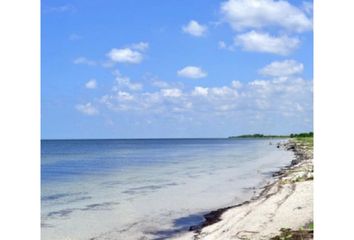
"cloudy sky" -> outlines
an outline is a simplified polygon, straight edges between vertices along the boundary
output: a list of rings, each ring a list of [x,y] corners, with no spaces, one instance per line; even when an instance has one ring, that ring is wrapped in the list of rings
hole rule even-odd
[[[56,1],[42,0],[42,55],[41,81],[42,85],[42,138],[146,138],[169,137],[221,137],[249,133],[283,134],[312,130],[312,96],[313,56],[312,1],[240,0],[185,0],[120,0],[89,0]]]

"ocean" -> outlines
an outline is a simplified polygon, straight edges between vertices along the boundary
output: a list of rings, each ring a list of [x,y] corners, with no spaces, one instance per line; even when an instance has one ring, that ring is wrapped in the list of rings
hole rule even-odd
[[[42,240],[121,239],[167,239],[179,232],[188,230],[189,226],[203,222],[203,214],[216,209],[243,202],[254,196],[256,189],[271,180],[271,173],[290,163],[294,156],[292,152],[276,147],[275,143],[286,140],[270,139],[134,139],[126,140],[42,140],[41,145],[41,234]]]

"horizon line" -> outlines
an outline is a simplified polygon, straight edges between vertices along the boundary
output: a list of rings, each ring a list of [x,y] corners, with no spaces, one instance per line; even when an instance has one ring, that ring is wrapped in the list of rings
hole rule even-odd
[[[227,139],[230,137],[154,137],[150,138],[146,137],[147,138],[142,137],[140,138],[40,138],[41,142],[43,140],[154,140],[167,139],[165,140],[172,139]]]

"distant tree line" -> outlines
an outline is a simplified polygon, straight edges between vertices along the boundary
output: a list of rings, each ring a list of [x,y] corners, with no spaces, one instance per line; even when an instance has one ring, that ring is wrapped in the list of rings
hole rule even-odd
[[[289,135],[266,135],[257,133],[255,134],[248,134],[236,136],[231,136],[228,138],[286,138],[307,137],[313,137],[313,132],[308,132],[304,133],[300,133],[294,134],[293,133]]]
[[[257,133],[255,134],[248,134],[236,136],[232,136],[228,138],[286,138],[290,136],[286,135],[266,135]]]
[[[294,134],[290,134],[290,138],[301,137],[313,137],[313,132],[307,132],[309,133],[304,133]]]

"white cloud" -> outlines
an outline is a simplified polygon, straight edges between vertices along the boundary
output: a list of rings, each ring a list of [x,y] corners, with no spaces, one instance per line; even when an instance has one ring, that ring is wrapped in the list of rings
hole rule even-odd
[[[174,88],[170,88],[172,89],[162,89],[161,91],[163,96],[166,97],[170,97],[177,98],[182,96],[182,91],[180,89]]]
[[[109,60],[107,61],[105,61],[101,62],[101,66],[104,68],[111,68],[115,66],[115,63],[113,61]]]
[[[130,87],[129,86],[140,83],[131,82],[129,78],[122,76],[117,72],[116,74],[120,76],[114,85],[113,90],[91,101],[95,106],[102,107],[113,112],[110,114],[126,112],[135,119],[148,119],[153,120],[157,117],[177,126],[179,121],[190,121],[191,125],[197,122],[214,121],[221,124],[224,120],[226,125],[235,124],[242,128],[243,124],[253,124],[256,126],[269,127],[266,122],[276,125],[280,121],[290,125],[294,123],[303,125],[306,118],[307,124],[311,124],[312,114],[312,81],[308,81],[296,76],[295,74],[285,77],[273,76],[275,77],[265,80],[256,80],[246,83],[235,80],[225,85],[210,85],[206,86],[200,85],[191,87],[190,85],[183,86],[179,86],[178,82],[170,82],[157,83],[160,87],[156,88],[148,87],[143,92],[142,88]],[[90,110],[90,107],[96,109],[91,103],[77,107],[79,111],[92,115],[97,114],[95,110]],[[156,76],[152,79],[149,78],[146,84],[156,85],[155,81],[159,80]],[[287,81],[280,81],[284,77]]]
[[[167,83],[167,82],[159,80],[154,80],[152,83],[153,86],[160,88],[167,88],[171,85]]]
[[[116,71],[115,73],[116,77],[116,82],[118,84],[113,87],[114,92],[115,91],[117,91],[122,88],[128,88],[129,90],[136,91],[142,90],[143,86],[143,85],[139,83],[135,83],[131,82],[130,78],[122,75],[119,71]]]
[[[203,78],[207,76],[207,72],[206,72],[199,67],[193,66],[187,66],[177,72],[177,75],[181,77],[197,79],[199,78]]]
[[[133,44],[132,43],[131,48],[136,50],[143,51],[149,48],[149,43],[145,42],[140,42],[138,43]]]
[[[262,80],[256,80],[249,82],[250,87],[251,86],[256,87],[266,88],[268,85],[268,84],[272,83],[270,81]]]
[[[92,66],[95,66],[97,63],[94,61],[84,57],[80,57],[76,58],[73,62],[75,64],[80,64]]]
[[[211,94],[215,96],[222,97],[228,97],[232,98],[233,97],[237,97],[238,95],[238,93],[233,89],[227,86],[222,86],[224,87],[215,87],[210,89]]]
[[[223,41],[219,41],[218,44],[218,48],[221,49],[226,49],[227,47],[226,43]]]
[[[185,102],[179,106],[175,107],[172,108],[172,112],[177,113],[182,113],[190,111],[193,107],[193,103],[189,102]]]
[[[85,87],[89,89],[95,89],[97,86],[97,81],[94,79],[89,80],[87,83],[86,81]]]
[[[133,100],[134,98],[130,93],[122,91],[119,91],[117,94],[117,96],[119,100],[128,101]]]
[[[188,24],[182,27],[182,31],[196,37],[200,37],[204,35],[205,34],[207,30],[207,26],[199,24],[197,21],[193,20],[191,20]]]
[[[143,58],[142,54],[138,51],[133,50],[129,48],[125,48],[119,49],[113,48],[107,55],[113,62],[126,63],[130,63],[135,64],[140,63],[143,59]]]
[[[280,0],[281,1],[271,0],[229,0],[221,4],[221,11],[225,19],[231,26],[234,30],[239,31],[246,29],[253,28],[259,29],[267,27],[281,27],[290,31],[302,32],[307,31],[312,29],[312,20],[306,16],[306,14],[300,9],[286,1]]]
[[[80,112],[87,115],[97,115],[99,113],[97,109],[89,102],[85,104],[80,104],[76,105],[76,109]]]
[[[195,87],[192,93],[193,96],[207,96],[208,94],[208,88],[203,87],[199,86],[198,86],[196,87]]]
[[[238,89],[242,87],[242,83],[239,81],[237,80],[235,80],[231,82],[231,84],[234,89]]]
[[[305,110],[304,109],[299,103],[295,103],[295,107],[297,111],[301,112]]]
[[[263,68],[259,70],[259,73],[265,76],[278,77],[286,77],[302,73],[304,68],[303,64],[298,62],[294,60],[286,60],[282,61],[275,61],[271,63]]]
[[[268,80],[256,80],[242,84],[238,81],[233,81],[228,85],[211,87],[197,86],[183,91],[179,88],[173,87],[152,91],[141,92],[131,92],[121,90],[110,93],[101,97],[99,103],[106,107],[110,110],[116,112],[129,112],[138,116],[150,117],[154,118],[157,114],[161,118],[169,119],[175,123],[176,119],[190,119],[194,121],[202,121],[213,119],[221,121],[224,119],[230,119],[230,123],[239,121],[238,119],[242,118],[244,123],[254,122],[258,126],[261,124],[266,124],[265,119],[274,119],[272,124],[285,119],[291,122],[296,121],[301,124],[305,119],[309,119],[311,124],[312,104],[312,81],[307,81],[301,78],[291,76],[285,81],[278,81],[278,77]],[[171,82],[170,86],[175,84]]]
[[[313,3],[311,2],[305,1],[304,3],[303,1],[302,8],[307,14],[312,14],[313,10]]]
[[[235,44],[241,46],[246,51],[270,53],[281,55],[288,55],[299,46],[300,40],[297,38],[291,38],[285,35],[277,37],[278,36],[272,36],[267,33],[262,33],[254,31],[251,31],[246,33],[242,34],[236,36],[235,40]]]
[[[218,48],[224,50],[234,51],[235,49],[235,45],[233,44],[228,44],[230,45],[227,44],[223,41],[219,41],[218,44]]]

